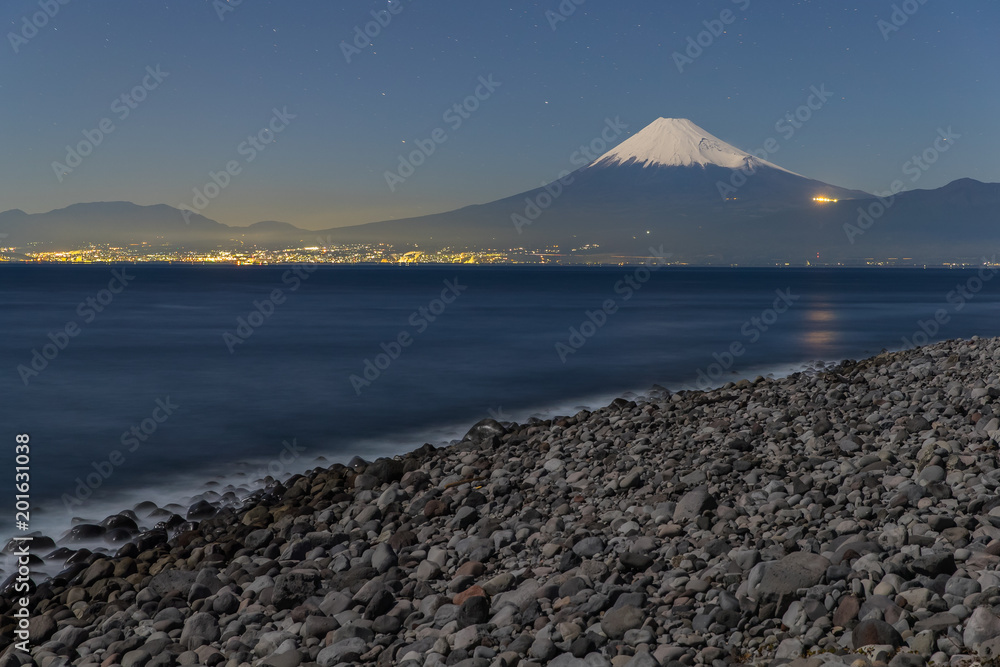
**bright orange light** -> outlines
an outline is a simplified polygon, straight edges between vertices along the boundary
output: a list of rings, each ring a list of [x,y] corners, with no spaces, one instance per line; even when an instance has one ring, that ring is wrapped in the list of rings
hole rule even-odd
[[[822,197],[815,197],[814,196],[813,201],[821,203],[836,202],[840,201],[837,199]]]

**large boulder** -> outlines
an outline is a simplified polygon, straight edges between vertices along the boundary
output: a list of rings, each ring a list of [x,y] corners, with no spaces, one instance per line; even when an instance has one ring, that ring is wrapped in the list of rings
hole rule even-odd
[[[939,552],[928,555],[915,558],[910,565],[914,572],[919,575],[923,575],[931,577],[935,577],[941,574],[950,575],[954,574],[957,570],[956,562],[953,554],[948,552]]]
[[[295,570],[276,576],[272,602],[278,609],[291,609],[316,592],[319,573],[311,570]]]
[[[217,641],[220,637],[221,633],[217,619],[209,613],[201,612],[194,614],[185,621],[180,639],[180,643],[189,650],[194,650],[201,646]]]
[[[710,494],[707,486],[703,485],[695,488],[684,495],[677,504],[673,516],[674,521],[680,523],[689,521],[697,518],[705,511],[717,507],[716,501]]]
[[[364,474],[374,476],[380,485],[395,482],[401,480],[404,473],[404,461],[388,458],[380,458],[368,466]]]
[[[964,644],[969,649],[975,649],[980,644],[995,637],[1000,636],[1000,617],[993,613],[990,608],[981,606],[975,609],[967,622],[963,637]]]
[[[49,615],[42,615],[32,617],[29,622],[28,629],[28,635],[29,641],[33,644],[41,644],[45,642],[56,632],[57,624],[55,620]]]
[[[779,560],[757,564],[750,572],[748,579],[748,592],[753,599],[760,600],[786,595],[790,595],[803,588],[809,588],[818,584],[831,564],[829,560],[821,555],[805,552],[795,552]]]
[[[572,551],[577,555],[583,558],[589,558],[603,553],[605,546],[604,540],[598,536],[590,536],[582,539],[573,546]]]
[[[96,582],[112,576],[115,568],[115,563],[107,559],[99,559],[90,565],[83,574],[80,581],[80,585],[84,587],[89,587]]]
[[[490,603],[487,598],[480,596],[476,596],[468,598],[461,603],[457,618],[459,630],[474,625],[486,623],[490,617]]]
[[[621,639],[627,631],[641,627],[647,615],[640,609],[631,605],[623,605],[607,612],[601,620],[601,627],[605,634],[612,639]]]
[[[508,432],[506,428],[496,420],[491,418],[487,418],[480,421],[471,428],[463,438],[463,442],[469,442],[477,446],[485,442],[491,441],[495,437],[500,438]]]
[[[165,597],[171,592],[178,593],[186,600],[191,587],[196,581],[198,573],[194,571],[182,570],[166,570],[152,577],[148,586],[154,592],[160,597]]]
[[[376,547],[373,555],[371,564],[380,574],[384,574],[390,569],[398,564],[398,557],[394,549],[388,543],[383,542]]]

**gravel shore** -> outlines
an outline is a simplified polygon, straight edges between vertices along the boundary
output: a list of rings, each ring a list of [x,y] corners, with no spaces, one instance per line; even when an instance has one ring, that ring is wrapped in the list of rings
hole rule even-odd
[[[0,599],[0,665],[163,667],[176,665],[302,667],[339,665],[600,666],[767,664],[897,667],[988,663],[1000,652],[1000,418],[1000,338],[947,342],[771,380],[743,381],[710,391],[654,394],[589,412],[519,425],[480,421],[458,445],[437,449],[427,445],[402,457],[308,471],[255,494],[237,508],[199,502],[182,517],[145,504],[106,520],[103,533],[130,540],[103,553],[38,538],[32,550],[50,561],[67,559],[64,572],[39,585],[30,599],[30,655],[15,651],[15,595],[8,579]]]

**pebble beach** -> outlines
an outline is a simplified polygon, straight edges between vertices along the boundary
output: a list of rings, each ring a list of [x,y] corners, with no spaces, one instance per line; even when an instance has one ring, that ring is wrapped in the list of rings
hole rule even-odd
[[[502,667],[640,667],[732,664],[860,667],[991,664],[1000,652],[1000,340],[973,337],[829,366],[776,379],[741,380],[710,391],[657,392],[577,414],[523,423],[478,422],[459,443],[439,449],[427,444],[401,456],[314,469],[271,484],[236,503],[200,500],[181,514],[146,503],[56,539],[35,537],[32,554],[65,567],[27,596],[30,619],[17,619],[13,574],[0,589],[0,666],[171,667],[175,665],[301,667],[348,665]],[[80,548],[76,538],[108,538],[104,548]]]

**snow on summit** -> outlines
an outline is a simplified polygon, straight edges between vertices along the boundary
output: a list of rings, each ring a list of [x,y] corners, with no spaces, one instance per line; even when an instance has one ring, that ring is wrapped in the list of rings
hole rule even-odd
[[[774,164],[756,157],[719,139],[687,119],[660,118],[600,157],[590,165],[604,167],[631,164],[646,166],[707,166],[712,165],[732,169],[765,166],[793,173]]]

